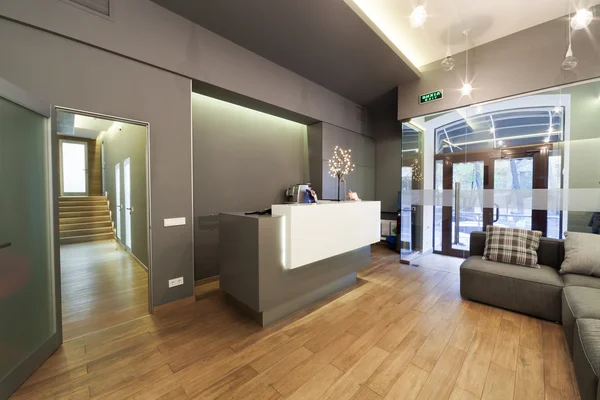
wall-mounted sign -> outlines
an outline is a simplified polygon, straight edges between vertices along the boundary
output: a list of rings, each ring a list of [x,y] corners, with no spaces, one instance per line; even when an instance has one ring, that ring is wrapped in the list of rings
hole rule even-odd
[[[419,104],[423,104],[442,99],[443,97],[443,92],[442,90],[439,90],[424,94],[420,96],[419,97]]]

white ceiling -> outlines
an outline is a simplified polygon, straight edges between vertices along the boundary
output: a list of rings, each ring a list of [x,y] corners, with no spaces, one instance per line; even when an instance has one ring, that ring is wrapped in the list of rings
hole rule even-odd
[[[575,0],[571,1],[567,0],[345,0],[390,46],[394,47],[417,68],[445,57],[449,31],[451,53],[458,53],[466,49],[465,36],[461,33],[466,29],[470,29],[469,40],[469,49],[525,29],[567,15],[570,6],[572,10],[597,4],[598,0]],[[408,17],[416,5],[425,5],[429,17],[421,28],[411,28]]]
[[[58,131],[59,135],[64,135],[82,138],[92,139],[96,139],[101,132],[106,131],[115,123],[114,121],[98,118],[86,116],[69,114],[71,113],[60,112],[59,119],[60,121]]]

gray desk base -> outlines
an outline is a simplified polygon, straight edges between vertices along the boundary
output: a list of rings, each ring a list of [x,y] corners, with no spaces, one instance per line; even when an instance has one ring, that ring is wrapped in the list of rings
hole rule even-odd
[[[282,238],[283,218],[266,216],[246,216],[242,214],[220,214],[219,231],[219,252],[220,288],[229,295],[231,304],[253,318],[262,326],[268,325],[316,301],[356,283],[357,271],[370,265],[370,246],[359,249],[291,270],[285,269],[282,264]]]

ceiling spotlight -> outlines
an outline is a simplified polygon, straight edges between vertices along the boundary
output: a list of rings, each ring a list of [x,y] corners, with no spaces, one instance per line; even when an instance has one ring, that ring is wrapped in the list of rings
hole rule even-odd
[[[472,87],[470,83],[464,83],[463,87],[461,89],[461,95],[466,96],[470,95],[472,91]]]
[[[577,30],[586,28],[590,24],[593,19],[593,13],[587,9],[579,9],[573,17],[570,24],[573,30]]]
[[[415,8],[414,9],[410,15],[410,24],[412,28],[417,28],[423,26],[427,18],[427,12],[424,6],[420,5]]]
[[[561,65],[562,69],[566,71],[568,71],[572,70],[576,67],[578,63],[578,59],[575,57],[573,55],[571,44],[569,44],[569,47],[564,60]]]

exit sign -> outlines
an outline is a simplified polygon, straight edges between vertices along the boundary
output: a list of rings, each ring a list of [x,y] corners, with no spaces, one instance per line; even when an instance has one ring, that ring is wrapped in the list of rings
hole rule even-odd
[[[424,94],[419,97],[419,104],[429,103],[430,102],[442,99],[443,97],[443,92],[442,90],[439,90]]]

